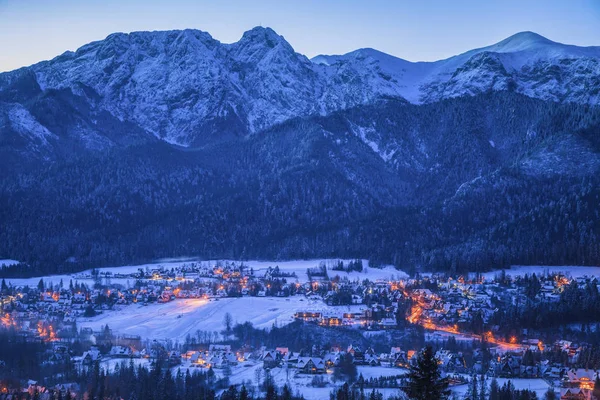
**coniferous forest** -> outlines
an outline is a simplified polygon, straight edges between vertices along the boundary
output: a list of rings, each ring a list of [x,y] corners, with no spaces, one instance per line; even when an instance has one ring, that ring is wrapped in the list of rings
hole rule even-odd
[[[73,147],[41,156],[29,153],[3,138],[3,170],[7,171],[0,184],[0,253],[28,264],[13,269],[31,275],[145,261],[176,256],[246,259],[256,258],[367,257],[376,263],[389,263],[408,269],[456,271],[493,269],[513,264],[592,265],[600,263],[599,223],[600,111],[591,106],[546,102],[507,92],[446,100],[419,106],[392,99],[319,117],[297,118],[260,133],[212,140],[202,147],[182,148],[156,140],[146,139],[95,152],[62,138]],[[30,107],[49,123],[70,125],[58,111],[64,102],[76,102],[77,96],[62,93],[47,93]],[[367,148],[369,142],[386,143],[383,157]]]

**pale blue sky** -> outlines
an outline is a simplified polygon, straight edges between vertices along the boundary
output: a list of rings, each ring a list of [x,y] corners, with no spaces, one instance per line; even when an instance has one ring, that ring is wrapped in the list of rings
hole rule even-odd
[[[172,0],[168,1],[144,0],[0,0],[0,71],[6,71],[53,57],[67,50],[74,50],[88,42],[101,39],[114,32],[195,28],[209,32],[215,38],[226,43],[237,41],[246,30],[258,25],[269,26],[286,38],[297,51],[311,57],[321,53],[339,54],[363,47],[371,47],[413,61],[442,59],[468,50],[497,42],[517,32],[528,30],[536,32],[554,41],[587,46],[600,44],[600,0],[422,0],[418,1],[384,0],[357,1],[353,0],[304,0],[300,1],[270,0],[220,0],[210,1]]]

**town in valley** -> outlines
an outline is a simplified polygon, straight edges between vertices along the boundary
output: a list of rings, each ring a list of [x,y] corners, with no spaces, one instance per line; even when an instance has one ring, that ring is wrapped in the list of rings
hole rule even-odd
[[[477,398],[494,386],[499,394],[506,386],[518,393],[521,389],[540,399],[552,391],[560,399],[591,399],[600,374],[600,283],[596,268],[580,268],[575,277],[566,269],[542,267],[450,276],[446,274],[408,274],[392,267],[371,265],[365,260],[326,260],[312,262],[259,264],[231,261],[195,261],[130,267],[95,269],[71,275],[21,279],[7,278],[2,279],[1,318],[3,340],[36,349],[39,365],[20,364],[18,353],[3,347],[0,368],[2,398],[21,391],[48,400],[57,393],[77,397],[89,390],[83,383],[93,370],[108,374],[141,366],[167,365],[174,377],[200,373],[210,380],[216,397],[240,386],[257,396],[271,384],[308,399],[327,397],[348,381],[350,390],[372,391],[382,398],[402,398],[410,370],[420,349],[430,345],[454,398]],[[18,373],[19,379],[7,378]]]

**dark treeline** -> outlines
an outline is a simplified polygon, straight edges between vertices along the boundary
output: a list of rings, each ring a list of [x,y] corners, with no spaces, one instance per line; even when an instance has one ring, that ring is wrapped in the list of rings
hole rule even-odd
[[[0,183],[0,254],[28,264],[2,270],[5,277],[16,273],[32,275],[75,271],[96,266],[119,265],[181,255],[210,258],[265,259],[327,257],[366,258],[405,267],[457,271],[490,269],[515,264],[593,265],[600,263],[600,173],[600,110],[585,106],[545,102],[510,93],[495,93],[418,106],[393,101],[339,112],[327,117],[296,119],[248,138],[210,143],[199,149],[180,149],[159,141],[100,152],[85,150],[62,154],[42,163],[26,158],[6,168]],[[356,126],[375,127],[370,139],[386,145],[391,158],[386,162],[357,136]]]
[[[393,395],[384,397],[382,393],[375,389],[367,390],[355,386],[351,387],[347,382],[338,389],[330,393],[330,400],[385,400],[383,399],[392,400],[399,400],[405,398],[403,395],[399,395],[395,396]]]
[[[64,374],[67,379],[73,376],[73,371],[70,365],[65,365],[51,366],[42,363],[43,357],[43,353],[50,348],[45,344],[40,341],[35,342],[31,342],[18,335],[14,328],[9,329],[1,328],[0,333],[0,359],[2,362],[0,369],[0,379],[7,387],[18,387],[21,379],[33,379],[40,380],[46,376],[50,376],[59,371]]]
[[[501,386],[497,382],[494,378],[490,384],[489,395],[489,400],[538,400],[538,397],[535,391],[530,390],[526,389],[516,389],[512,382],[508,381]],[[552,394],[548,396],[555,396],[553,390],[550,391]]]
[[[188,370],[183,374],[180,370],[173,376],[170,368],[166,368],[166,363],[158,359],[150,369],[141,366],[135,367],[133,362],[123,364],[113,372],[107,373],[101,368],[97,362],[83,373],[79,381],[82,393],[88,393],[90,398],[100,399],[113,398],[146,399],[150,400],[171,399],[193,400],[198,399],[215,399],[215,389],[218,387],[214,372],[195,372],[191,375]]]
[[[297,394],[293,394],[287,384],[279,389],[272,381],[264,382],[259,392],[252,384],[249,390],[244,384],[239,387],[227,386],[227,378],[216,379],[214,371],[210,369],[206,372],[193,372],[177,370],[174,375],[170,368],[161,368],[161,361],[156,361],[150,369],[140,366],[134,366],[133,362],[124,362],[116,366],[114,371],[108,372],[101,368],[97,362],[82,373],[78,373],[70,382],[69,388],[74,383],[78,385],[79,391],[55,389],[50,389],[52,399],[66,400],[85,399],[114,400],[126,399],[165,400],[249,400],[253,399],[276,400],[300,400],[304,398]],[[33,393],[22,393],[19,389],[18,382],[3,381],[3,385],[8,389],[12,399],[34,400],[39,398],[38,388],[33,389]],[[216,392],[222,392],[219,396]],[[1,393],[0,398],[4,398]]]

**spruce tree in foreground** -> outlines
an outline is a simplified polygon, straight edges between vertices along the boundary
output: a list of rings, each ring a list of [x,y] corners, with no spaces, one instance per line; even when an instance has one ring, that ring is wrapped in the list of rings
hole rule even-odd
[[[437,360],[430,345],[425,348],[421,350],[417,356],[417,360],[415,365],[411,366],[409,375],[409,379],[407,393],[409,398],[417,400],[426,400],[437,399],[441,400],[448,399],[450,392],[447,379],[441,377],[441,373],[439,369]]]

